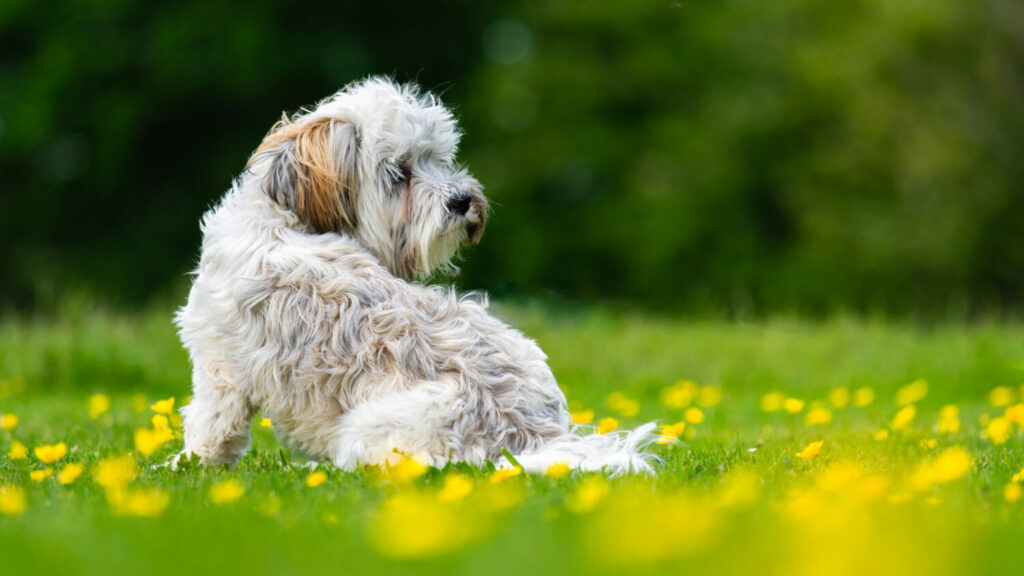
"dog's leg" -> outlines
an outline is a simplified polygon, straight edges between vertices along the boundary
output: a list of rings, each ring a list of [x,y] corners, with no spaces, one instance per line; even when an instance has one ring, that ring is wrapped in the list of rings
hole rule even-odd
[[[424,459],[430,465],[441,466],[450,459],[480,463],[485,459],[484,448],[464,444],[466,440],[456,429],[455,423],[463,411],[464,402],[456,392],[454,385],[442,382],[420,382],[409,389],[377,397],[363,402],[341,417],[332,452],[332,461],[340,468],[348,471],[365,464],[375,465],[394,464],[405,456]]]
[[[196,454],[205,464],[232,465],[247,451],[250,439],[249,428],[255,409],[227,370],[212,362],[204,365],[197,362],[193,374],[193,397],[191,402],[181,410],[184,416],[184,455]]]

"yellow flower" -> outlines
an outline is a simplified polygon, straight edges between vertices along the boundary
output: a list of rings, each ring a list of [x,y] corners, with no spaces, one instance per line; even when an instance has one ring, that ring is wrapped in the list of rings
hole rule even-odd
[[[306,485],[311,488],[317,487],[324,483],[327,478],[327,474],[321,471],[317,471],[312,473],[308,475],[305,481]]]
[[[1024,469],[1021,470],[1021,471],[1014,474],[1012,478],[1012,482],[1018,483],[1022,481],[1024,481]]]
[[[959,410],[957,406],[953,405],[945,405],[940,411],[940,417],[935,429],[939,434],[954,434],[958,433],[961,427],[961,423],[958,417]]]
[[[927,395],[928,389],[928,383],[923,379],[918,379],[903,387],[898,390],[896,400],[898,406],[904,406],[917,403]]]
[[[840,387],[832,390],[829,392],[828,397],[829,401],[834,408],[841,409],[847,406],[850,401],[850,393],[848,389],[844,387]]]
[[[994,445],[1004,445],[1013,433],[1012,423],[1005,417],[997,417],[990,420],[985,429],[985,435]]]
[[[933,462],[921,465],[911,478],[912,485],[919,490],[925,490],[936,484],[948,483],[961,478],[969,472],[973,465],[973,459],[967,451],[960,447],[952,447],[942,452]]]
[[[19,460],[27,458],[28,454],[27,447],[21,443],[13,439],[11,446],[8,456],[11,460]]]
[[[388,465],[386,468],[387,477],[394,482],[401,483],[406,483],[416,479],[424,475],[427,471],[429,467],[425,458],[418,456],[408,457],[403,455],[402,459],[394,465]]]
[[[450,502],[463,499],[473,491],[474,485],[473,481],[461,474],[454,473],[446,476],[444,484],[437,496],[441,501]]]
[[[140,428],[135,431],[134,438],[136,449],[143,455],[148,456],[152,454],[168,441],[172,439],[173,435],[170,430],[166,428],[155,430]]]
[[[992,389],[989,395],[989,401],[992,406],[997,408],[1009,406],[1014,403],[1016,394],[1014,390],[1007,386],[1002,386]]]
[[[808,411],[805,417],[805,425],[810,426],[814,426],[827,424],[831,422],[833,418],[833,413],[826,408],[819,407],[815,407]]]
[[[1015,503],[1021,499],[1022,493],[1024,491],[1018,483],[1009,483],[1004,488],[1003,494],[1005,500],[1010,503]]]
[[[711,407],[717,405],[722,400],[722,389],[718,386],[708,386],[700,388],[696,401],[699,406],[706,407]]]
[[[27,503],[23,492],[19,487],[6,485],[0,487],[0,514],[11,516],[20,515],[27,509]]]
[[[873,435],[876,441],[883,441],[889,439],[889,430],[885,429],[881,429]]]
[[[907,428],[915,418],[916,414],[916,409],[912,404],[899,410],[893,419],[891,426],[892,430],[902,430]]]
[[[48,467],[40,470],[34,470],[30,472],[30,478],[35,482],[42,482],[48,478],[53,475],[53,469]]]
[[[571,471],[569,464],[565,462],[559,462],[561,463],[556,463],[548,467],[545,471],[545,475],[555,479],[559,479],[567,477]]]
[[[606,403],[609,408],[627,418],[631,418],[640,412],[640,403],[634,399],[628,397],[624,394],[620,392],[615,392],[608,396]]]
[[[686,422],[696,425],[700,424],[704,421],[705,417],[703,412],[700,408],[692,407],[687,409],[684,413],[684,418]]]
[[[594,416],[594,410],[581,410],[583,411],[571,412],[570,416],[573,423],[581,425],[587,424],[593,420]]]
[[[813,459],[817,457],[823,444],[823,441],[816,441],[818,442],[813,442],[807,446],[800,452],[796,453],[796,456],[803,459]]]
[[[65,456],[67,452],[67,446],[62,442],[54,445],[45,445],[34,448],[34,453],[37,459],[44,463],[49,464],[56,462]]]
[[[146,517],[150,518],[158,516],[163,513],[170,501],[170,496],[165,492],[158,490],[150,490],[140,489],[130,490],[114,489],[107,492],[108,501],[117,515],[127,516]]]
[[[696,383],[688,380],[679,380],[674,384],[662,390],[661,396],[661,400],[664,405],[670,408],[681,409],[689,406],[693,399],[699,392],[699,388]]]
[[[610,487],[606,479],[600,475],[594,475],[586,478],[577,488],[573,493],[566,498],[566,508],[577,514],[582,514],[590,511],[610,493]]]
[[[1024,403],[1019,403],[1007,407],[1004,413],[1005,417],[1017,424],[1024,427]]]
[[[84,469],[84,465],[79,463],[68,463],[57,475],[57,479],[60,484],[65,485],[71,484],[80,476]]]
[[[123,487],[134,480],[138,472],[134,459],[127,456],[107,459],[99,463],[94,472],[94,477],[97,484],[109,490],[118,489]]]
[[[661,426],[661,437],[656,442],[660,444],[667,444],[676,442],[680,436],[684,433],[686,426],[686,421],[681,421],[674,424],[664,425]]]
[[[19,421],[18,417],[12,413],[8,413],[6,414],[0,415],[0,429],[6,430],[10,430],[16,427]]]
[[[502,468],[497,470],[490,476],[489,481],[492,483],[499,483],[511,478],[522,474],[522,469],[518,467],[513,467],[511,468]]]
[[[873,403],[875,395],[873,389],[869,387],[862,387],[854,391],[853,398],[853,404],[858,407],[864,407]]]
[[[210,498],[213,503],[217,504],[228,503],[238,499],[245,493],[245,488],[238,480],[230,479],[214,484],[210,489]]]
[[[780,392],[771,392],[761,397],[760,406],[762,411],[771,413],[782,409],[785,396]]]
[[[91,396],[88,400],[88,407],[90,418],[95,420],[108,411],[110,407],[110,398],[105,394],[100,393]]]
[[[172,397],[167,399],[158,401],[151,405],[150,408],[153,411],[159,414],[168,415],[172,412],[175,399]]]
[[[783,403],[783,407],[785,411],[791,414],[796,414],[802,411],[805,405],[805,401],[795,398],[787,398]]]
[[[929,449],[933,449],[937,446],[937,441],[933,438],[928,438],[921,441],[922,447]]]
[[[597,431],[595,431],[599,434],[605,434],[613,431],[617,429],[619,425],[618,421],[614,418],[610,417],[606,417],[599,421]]]
[[[457,550],[489,535],[493,523],[489,514],[457,502],[443,502],[427,494],[413,491],[402,491],[384,500],[375,514],[369,515],[368,538],[371,545],[382,555],[399,558],[418,558],[432,556]]]
[[[168,429],[170,426],[169,420],[167,416],[160,414],[156,414],[152,417],[151,422],[154,430],[161,430]]]
[[[262,418],[260,422],[261,427],[270,429],[272,426],[272,422],[270,418]]]

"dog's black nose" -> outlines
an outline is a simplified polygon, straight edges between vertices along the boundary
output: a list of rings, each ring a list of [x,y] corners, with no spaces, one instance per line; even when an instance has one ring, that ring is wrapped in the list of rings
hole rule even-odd
[[[446,206],[450,213],[460,215],[465,215],[468,211],[470,207],[472,198],[470,194],[465,192],[460,192],[448,200]]]

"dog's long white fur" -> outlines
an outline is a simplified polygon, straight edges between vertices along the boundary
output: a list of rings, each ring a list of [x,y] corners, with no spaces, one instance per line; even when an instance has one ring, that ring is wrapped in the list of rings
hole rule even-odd
[[[585,435],[571,426],[565,400],[537,344],[487,313],[486,305],[443,288],[420,285],[415,279],[447,266],[461,245],[478,240],[489,209],[478,182],[454,163],[459,134],[450,112],[434,97],[379,77],[350,86],[275,128],[218,205],[204,216],[202,252],[188,300],[175,319],[193,364],[193,399],[185,409],[185,449],[212,464],[232,464],[248,449],[250,421],[258,409],[271,419],[277,436],[295,450],[346,469],[395,461],[399,454],[416,455],[437,466],[450,460],[507,465],[501,454],[506,448],[528,471],[542,471],[559,461],[584,470],[608,470],[615,473],[651,470],[652,457],[643,448],[656,436],[653,423],[629,432]]]

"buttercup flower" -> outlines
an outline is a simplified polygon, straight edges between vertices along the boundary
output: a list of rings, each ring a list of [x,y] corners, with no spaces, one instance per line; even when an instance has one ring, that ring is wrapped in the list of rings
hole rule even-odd
[[[170,424],[167,416],[160,414],[155,414],[151,420],[152,425],[155,430],[161,430],[169,428]]]
[[[158,401],[151,405],[150,408],[153,411],[159,414],[168,415],[172,412],[175,399],[172,397],[167,399]]]
[[[42,482],[48,478],[53,474],[53,468],[46,468],[39,470],[34,470],[30,472],[30,477],[32,481],[37,482]]]
[[[126,516],[146,517],[151,518],[161,515],[168,505],[170,500],[169,494],[159,490],[135,489],[133,490],[112,490],[107,492],[108,500],[115,514]]]
[[[95,420],[108,411],[110,407],[110,398],[105,394],[100,393],[92,396],[88,399],[88,407],[90,418]]]
[[[1000,408],[1013,404],[1016,398],[1016,394],[1013,388],[1006,386],[999,386],[990,391],[989,398],[989,402],[993,407]]]
[[[912,404],[899,410],[893,419],[891,426],[892,430],[902,430],[908,427],[914,419],[916,415],[916,409]]]
[[[674,424],[665,425],[661,426],[661,437],[656,442],[660,444],[667,444],[675,442],[684,432],[687,425],[685,421],[681,421]]]
[[[260,422],[260,426],[264,428],[268,428],[268,429],[272,427],[272,423],[270,418],[262,418]]]
[[[44,463],[49,464],[56,462],[65,456],[67,452],[67,448],[65,443],[61,442],[54,445],[45,445],[34,448],[34,453],[37,459]]]
[[[307,476],[305,482],[307,486],[312,488],[317,487],[324,483],[327,479],[327,474],[321,471],[317,471],[312,473]]]
[[[84,469],[84,465],[80,463],[68,463],[57,475],[57,481],[63,485],[68,485],[73,483],[80,476]]]
[[[461,474],[454,473],[446,476],[444,484],[438,493],[438,497],[441,501],[450,502],[463,499],[473,491],[474,486],[473,481]]]
[[[0,415],[0,429],[6,430],[10,430],[16,427],[19,421],[18,417],[12,413],[8,413],[6,414]]]
[[[597,431],[595,431],[599,434],[603,434],[611,432],[615,430],[619,427],[619,423],[616,419],[611,417],[607,417],[599,421]]]
[[[694,425],[701,424],[704,420],[704,414],[702,410],[696,407],[692,407],[687,409],[684,413],[684,417],[685,421],[689,423]]]
[[[804,459],[813,459],[817,457],[823,444],[823,441],[816,441],[818,442],[813,442],[807,446],[801,451],[795,454],[798,457]]]
[[[864,407],[873,403],[875,396],[873,389],[869,387],[863,387],[856,390],[853,395],[853,405],[859,407]]]
[[[566,498],[566,508],[575,513],[582,514],[590,511],[610,493],[610,487],[606,479],[600,475],[594,475],[586,478],[571,495]]]
[[[19,460],[27,458],[28,454],[27,447],[18,441],[14,440],[11,445],[10,452],[9,450],[8,457],[12,460]]]
[[[826,408],[820,407],[815,407],[809,410],[805,416],[805,425],[812,426],[822,425],[830,423],[833,417],[833,413]]]
[[[796,414],[802,411],[805,405],[805,401],[795,398],[787,398],[783,403],[783,409],[787,412],[791,414]]]
[[[94,477],[97,484],[109,490],[122,488],[134,480],[138,472],[134,459],[130,457],[119,457],[107,459],[99,463],[94,472]]]
[[[590,423],[594,417],[594,410],[583,410],[582,411],[572,412],[570,414],[571,419],[573,423],[582,425]]]
[[[514,467],[510,468],[504,468],[496,470],[490,477],[489,480],[492,483],[500,483],[512,477],[518,476],[522,473],[522,469],[518,467]]]
[[[571,471],[568,463],[564,462],[560,462],[549,466],[545,471],[545,475],[552,478],[559,479],[563,478],[569,475]]]
[[[0,514],[10,516],[21,515],[27,508],[27,503],[23,492],[20,487],[6,485],[0,487]]]
[[[905,406],[917,403],[927,395],[928,389],[928,383],[923,379],[918,379],[903,387],[897,393],[896,401],[899,406]]]
[[[760,404],[761,410],[765,412],[775,412],[782,409],[786,396],[780,392],[771,392],[761,397]]]
[[[238,480],[230,479],[214,484],[210,489],[210,498],[213,503],[218,504],[228,503],[236,500],[244,495],[245,491],[244,486]]]
[[[998,445],[1005,444],[1012,434],[1013,430],[1012,424],[1009,419],[1002,417],[997,417],[991,419],[985,429],[985,435],[993,444]]]
[[[834,408],[841,409],[847,406],[850,402],[850,393],[848,389],[844,387],[840,387],[830,391],[827,398]]]
[[[670,408],[681,409],[690,405],[694,398],[699,392],[699,388],[696,383],[688,380],[681,380],[662,390],[661,396],[661,400],[664,405]]]
[[[699,406],[706,407],[712,407],[720,403],[722,396],[722,389],[718,386],[707,386],[700,388],[696,401]]]

